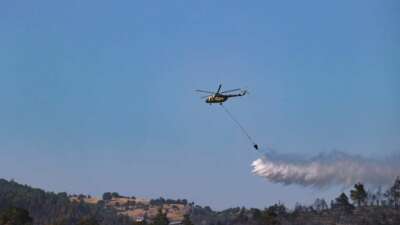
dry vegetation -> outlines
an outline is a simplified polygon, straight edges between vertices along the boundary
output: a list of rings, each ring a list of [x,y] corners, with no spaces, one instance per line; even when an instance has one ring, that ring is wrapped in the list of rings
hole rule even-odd
[[[166,214],[169,221],[182,221],[185,214],[188,214],[190,210],[190,206],[186,204],[172,204],[166,203],[154,205],[149,199],[141,198],[117,197],[113,197],[109,200],[104,201],[105,207],[110,208],[117,210],[119,214],[125,215],[130,217],[135,220],[142,218],[151,219],[155,218],[158,213],[160,209]],[[77,202],[82,201],[89,204],[99,204],[102,200],[98,198],[94,197],[81,195],[82,196],[74,196],[70,197],[70,201],[75,201]]]

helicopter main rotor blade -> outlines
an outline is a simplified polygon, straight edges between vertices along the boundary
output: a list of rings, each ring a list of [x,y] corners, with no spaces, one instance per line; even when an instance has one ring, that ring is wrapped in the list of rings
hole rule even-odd
[[[234,89],[221,92],[222,93],[227,93],[231,92],[240,91],[241,90],[239,87],[238,89]]]
[[[209,97],[209,95],[205,95],[207,96],[202,96],[201,99],[204,99]]]
[[[197,92],[206,93],[210,94],[214,94],[214,92],[202,90],[194,90]]]

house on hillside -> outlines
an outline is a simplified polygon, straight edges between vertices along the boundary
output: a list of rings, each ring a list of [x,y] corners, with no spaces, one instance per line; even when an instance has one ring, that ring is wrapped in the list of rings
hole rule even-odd
[[[137,217],[135,218],[135,222],[141,223],[139,222],[144,222],[145,218],[142,216]]]
[[[148,222],[147,219],[147,213],[144,211],[137,211],[133,217],[135,222],[144,222],[144,221]]]

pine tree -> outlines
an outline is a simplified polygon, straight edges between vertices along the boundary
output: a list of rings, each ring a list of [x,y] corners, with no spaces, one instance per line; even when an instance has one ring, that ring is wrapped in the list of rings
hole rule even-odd
[[[326,202],[323,198],[321,199],[317,198],[314,202],[313,207],[317,212],[321,212],[329,208],[328,207],[328,206]]]
[[[388,200],[389,204],[395,207],[395,208],[399,208],[400,204],[400,177],[397,177],[393,185],[385,194],[385,196]]]
[[[350,192],[350,196],[353,202],[355,202],[359,207],[363,204],[364,204],[367,198],[367,194],[362,183],[358,183],[354,185],[354,190],[351,190]]]
[[[335,199],[335,203],[333,205],[335,209],[345,213],[351,213],[354,207],[349,201],[349,200],[346,194],[344,193],[343,192],[340,196]]]
[[[262,214],[262,223],[266,224],[275,225],[279,225],[280,223],[278,219],[278,215],[274,207],[273,206],[266,209],[264,210]]]

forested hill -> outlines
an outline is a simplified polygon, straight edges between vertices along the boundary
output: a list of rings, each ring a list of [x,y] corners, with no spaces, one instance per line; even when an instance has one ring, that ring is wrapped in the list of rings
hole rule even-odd
[[[288,209],[282,204],[277,204],[261,209],[232,208],[217,212],[207,206],[203,207],[190,203],[185,200],[156,199],[151,200],[147,203],[134,197],[126,197],[120,196],[116,193],[104,193],[102,200],[94,201],[91,197],[83,195],[73,195],[69,196],[65,193],[57,193],[47,192],[11,181],[0,179],[0,225],[30,225],[32,220],[34,225],[143,225],[147,224],[154,225],[165,225],[174,224],[193,225],[192,222],[197,225],[328,225],[346,224],[351,225],[400,225],[400,178],[397,178],[392,186],[385,190],[380,189],[374,192],[369,191],[359,182],[347,193],[340,193],[337,198],[328,202],[323,199],[318,199],[311,205],[298,205],[293,209]],[[19,221],[27,221],[27,223],[15,222],[9,222],[13,218]],[[153,215],[151,211],[159,211]],[[138,222],[139,217],[145,219]],[[180,221],[173,220],[182,217]]]
[[[11,181],[0,179],[0,213],[11,207],[15,207],[27,210],[32,218],[34,225],[72,225],[77,224],[83,218],[93,218],[103,225],[132,225],[132,223],[128,217],[116,214],[115,210],[106,208],[98,204],[89,204],[82,202],[71,202],[67,194],[65,193],[58,193],[46,192],[40,189],[34,188]]]

